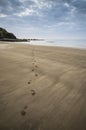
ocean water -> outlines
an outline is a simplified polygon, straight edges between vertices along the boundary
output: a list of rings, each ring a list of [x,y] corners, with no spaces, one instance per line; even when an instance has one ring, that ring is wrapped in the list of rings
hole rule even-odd
[[[57,46],[66,47],[79,48],[86,49],[86,39],[76,39],[78,40],[74,39],[70,39],[72,40],[66,39],[60,39],[62,40],[58,39],[45,39],[47,40],[39,41],[31,41],[28,43],[34,45],[38,45],[51,46]]]

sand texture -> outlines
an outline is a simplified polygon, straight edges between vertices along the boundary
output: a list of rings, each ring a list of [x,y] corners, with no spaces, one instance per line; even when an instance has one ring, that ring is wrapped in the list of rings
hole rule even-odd
[[[0,44],[0,130],[86,130],[86,50],[72,49],[68,48],[54,47],[32,46],[31,45],[17,44],[12,43],[10,44]]]

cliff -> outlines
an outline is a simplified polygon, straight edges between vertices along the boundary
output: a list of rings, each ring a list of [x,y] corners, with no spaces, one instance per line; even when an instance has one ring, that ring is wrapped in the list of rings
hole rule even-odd
[[[0,40],[9,39],[17,39],[15,35],[14,34],[9,32],[3,28],[0,27]]]

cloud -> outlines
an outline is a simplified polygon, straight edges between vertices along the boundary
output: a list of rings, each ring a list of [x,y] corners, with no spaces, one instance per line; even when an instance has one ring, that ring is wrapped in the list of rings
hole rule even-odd
[[[65,1],[71,6],[76,8],[77,12],[82,13],[80,14],[86,13],[86,0],[63,0]]]
[[[3,17],[7,17],[7,15],[3,14],[0,13],[0,17],[3,18]]]
[[[70,6],[66,1],[64,4],[65,7],[70,8]]]
[[[42,16],[43,15],[42,11],[43,13],[43,10],[50,9],[52,6],[52,2],[50,1],[49,3],[47,0],[47,2],[43,0],[42,1],[36,0],[29,0],[31,1],[26,0],[22,1],[24,0],[19,0],[22,2],[23,6],[23,8],[24,10],[15,14],[17,14],[17,16],[26,16],[33,15]]]
[[[8,24],[11,23],[15,26],[21,28],[21,26],[25,28],[34,28],[30,30],[31,31],[33,30],[38,33],[37,29],[38,30],[42,30],[40,31],[44,36],[45,29],[47,33],[51,32],[54,33],[54,31],[58,34],[57,32],[61,32],[61,34],[64,30],[67,34],[67,30],[71,31],[76,30],[74,29],[80,30],[85,32],[86,28],[86,23],[85,25],[86,17],[86,0],[0,0],[0,25],[4,25],[3,26],[7,25],[7,27],[12,26]],[[35,28],[36,26],[38,29]],[[17,30],[16,28],[15,32]],[[32,33],[33,35],[33,32]]]
[[[79,1],[75,1],[71,4],[75,7],[76,7],[77,11],[79,11],[79,13],[86,13],[86,1],[84,0],[77,0]]]
[[[23,12],[17,13],[14,14],[14,15],[22,17],[25,16],[31,15],[36,12],[32,9],[28,9],[26,8]]]
[[[7,16],[12,15],[13,15],[15,11],[16,12],[20,12],[23,8],[22,3],[21,3],[17,0],[0,0],[0,13],[4,14],[5,15],[9,15]]]
[[[66,12],[68,14],[70,11],[72,15],[73,13],[74,15],[75,10],[76,11],[82,14],[84,13],[85,15],[86,11],[86,1],[84,0],[57,0],[59,1],[55,0],[0,0],[0,13],[6,15],[10,15],[25,16],[33,15],[35,12],[35,15],[39,14],[41,15],[45,15],[47,14],[46,11],[52,15],[55,16],[59,16],[57,15],[61,14],[60,17],[62,14],[63,12],[63,16]],[[51,13],[51,11],[53,11],[52,14]]]
[[[42,9],[46,8],[44,9],[49,8],[47,9],[51,8],[52,4],[51,0],[49,3],[49,1],[41,0],[42,1],[38,0],[0,0],[0,13],[3,13],[5,15],[9,15],[7,16],[12,15],[23,16],[27,16],[33,14],[35,12],[36,12],[35,15],[39,14],[38,11],[39,13]]]

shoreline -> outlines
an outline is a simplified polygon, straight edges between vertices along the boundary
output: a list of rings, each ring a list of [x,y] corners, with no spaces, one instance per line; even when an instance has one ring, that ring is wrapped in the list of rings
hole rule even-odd
[[[4,42],[0,41],[0,44],[12,44],[16,45],[14,44],[18,45],[16,44],[21,45],[27,45],[34,46],[47,47],[52,47],[59,48],[63,48],[67,49],[65,48],[72,49],[77,49],[82,50],[86,50],[86,48],[82,47],[74,47],[68,46],[64,46],[60,45],[62,46],[58,45],[46,45],[38,44],[33,44],[30,42],[9,42],[5,41],[7,42],[2,41]],[[33,42],[35,43],[35,41]]]

